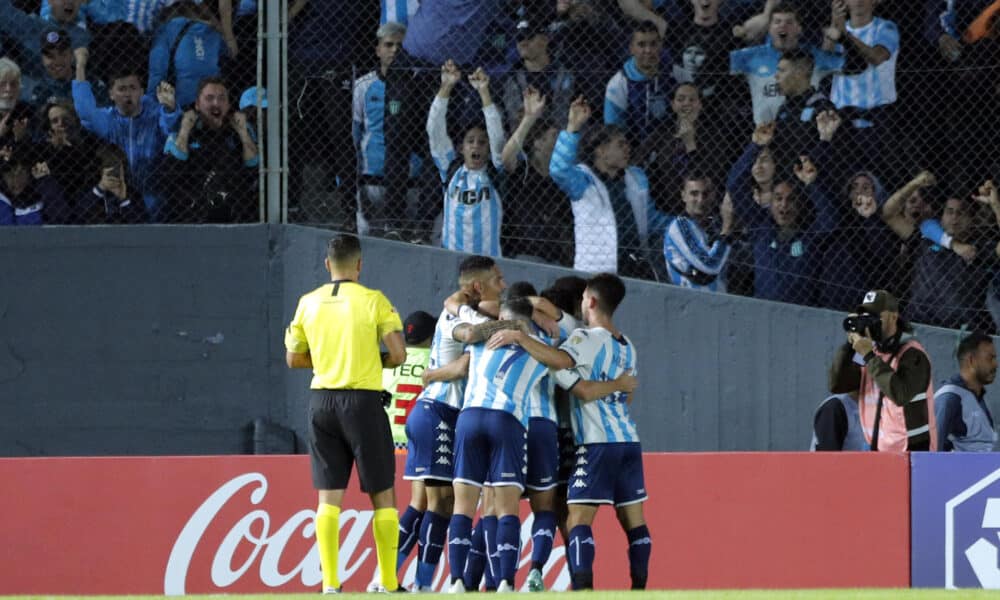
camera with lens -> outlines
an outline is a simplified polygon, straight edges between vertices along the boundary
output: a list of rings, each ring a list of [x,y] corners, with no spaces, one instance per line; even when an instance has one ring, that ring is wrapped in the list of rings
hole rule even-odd
[[[852,333],[857,333],[861,335],[865,335],[867,331],[872,340],[881,341],[881,319],[879,315],[868,313],[863,313],[846,317],[843,322],[843,328],[845,332]]]

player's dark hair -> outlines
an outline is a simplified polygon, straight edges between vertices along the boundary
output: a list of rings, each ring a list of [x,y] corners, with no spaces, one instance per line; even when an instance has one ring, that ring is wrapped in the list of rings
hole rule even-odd
[[[361,254],[361,245],[358,237],[352,234],[338,234],[329,240],[328,245],[327,254],[331,263],[336,264],[343,264],[351,260],[357,259]]]
[[[621,278],[614,274],[610,273],[600,273],[590,278],[587,282],[587,289],[596,297],[598,304],[598,308],[607,315],[612,315],[626,294],[626,288]]]
[[[502,300],[507,300],[515,298],[534,296],[538,296],[538,292],[533,284],[527,281],[518,281],[509,285],[505,291]]]
[[[533,307],[530,301],[525,297],[509,298],[501,303],[500,310],[520,318],[531,320],[533,312]]]
[[[495,261],[491,258],[487,256],[477,255],[466,257],[459,265],[459,279],[462,280],[473,274],[492,269],[495,265]]]
[[[549,301],[562,311],[574,315],[576,314],[580,303],[578,298],[574,305],[574,295],[569,289],[549,288],[540,293],[541,297]]]
[[[979,331],[973,331],[961,340],[958,346],[956,353],[959,364],[969,355],[977,351],[981,344],[988,343],[993,344],[993,338],[986,333]]]
[[[587,286],[587,280],[582,277],[572,275],[558,278],[551,284],[550,290],[562,290],[570,293],[568,309],[557,303],[560,308],[572,314],[577,315],[582,301],[583,293]]]

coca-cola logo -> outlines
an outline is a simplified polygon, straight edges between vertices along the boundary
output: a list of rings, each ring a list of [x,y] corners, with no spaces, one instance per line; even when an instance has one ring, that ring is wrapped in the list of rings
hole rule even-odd
[[[212,586],[218,589],[229,588],[255,569],[262,588],[275,588],[290,585],[316,590],[321,586],[322,574],[315,542],[315,511],[309,508],[297,511],[276,527],[269,512],[261,508],[269,488],[267,477],[258,471],[235,476],[208,496],[185,523],[171,548],[164,575],[163,591],[165,595],[182,595],[187,593],[192,567],[198,557],[212,555],[209,575]],[[371,557],[371,570],[375,569],[374,552],[368,532],[373,516],[372,510],[343,509],[340,519],[339,579],[347,583]],[[567,589],[570,581],[561,546],[557,545],[553,550],[546,578],[550,590]],[[530,565],[531,516],[522,523],[520,566]],[[219,514],[234,512],[243,513],[221,537],[213,553],[209,546],[229,524],[219,521]],[[447,584],[447,563],[443,556],[435,578],[435,588],[444,589]],[[411,586],[415,573],[415,560],[403,568],[402,586]],[[283,556],[291,546],[297,554],[291,557]],[[366,570],[363,574],[366,584],[372,573]],[[209,531],[217,533],[207,539]]]
[[[273,529],[271,515],[266,510],[252,509],[235,523],[222,539],[211,562],[210,576],[212,584],[220,589],[230,586],[242,577],[259,561],[258,569],[260,582],[271,588],[283,586],[297,577],[303,586],[317,589],[323,581],[315,542],[292,569],[282,572],[279,567],[285,548],[296,534],[307,541],[315,537],[315,510],[307,509],[298,511],[279,527]],[[248,473],[233,478],[213,493],[196,509],[179,534],[170,552],[164,576],[164,595],[186,594],[186,584],[193,557],[205,535],[224,506],[249,488],[248,500],[251,505],[260,505],[268,491],[268,480],[262,473]],[[372,552],[371,548],[361,546],[359,542],[369,527],[373,515],[372,511],[343,510],[340,521],[341,532],[340,575],[342,581],[346,580],[358,570]],[[250,555],[235,566],[238,546],[245,543],[250,546]]]

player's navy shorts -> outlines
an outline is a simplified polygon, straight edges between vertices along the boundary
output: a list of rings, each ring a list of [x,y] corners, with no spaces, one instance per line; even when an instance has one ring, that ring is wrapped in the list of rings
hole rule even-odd
[[[455,481],[480,486],[484,485],[493,486],[515,485],[524,491],[526,473],[527,431],[515,417],[506,411],[482,408],[467,408],[460,413],[457,426]]]
[[[561,486],[567,484],[575,466],[577,449],[574,432],[571,427],[566,427],[558,426],[558,433],[559,465],[558,478],[558,482]]]
[[[629,443],[609,443],[587,444],[579,447],[576,455],[577,459],[568,486],[567,503],[586,503],[609,504],[620,506],[641,502],[647,499],[643,473],[641,445],[637,442]]]
[[[556,423],[547,418],[539,417],[534,417],[529,420],[527,455],[527,466],[526,487],[532,490],[546,490],[556,487],[560,462],[558,432]]]
[[[357,464],[361,490],[367,493],[381,492],[393,487],[395,476],[395,460],[391,434],[382,404],[380,391],[351,389],[343,390],[312,389],[310,399],[309,425],[311,469],[314,488],[322,490],[346,489],[353,465]]]
[[[447,482],[452,481],[454,474],[455,427],[460,411],[441,402],[419,400],[414,407],[407,419],[405,431],[407,438],[407,455],[404,472],[404,480],[437,480]]]

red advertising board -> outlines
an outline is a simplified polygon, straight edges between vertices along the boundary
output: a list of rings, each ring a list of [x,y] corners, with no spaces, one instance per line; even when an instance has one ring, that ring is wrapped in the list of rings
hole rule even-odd
[[[320,568],[313,540],[315,499],[309,480],[308,458],[302,456],[223,456],[215,457],[46,458],[0,459],[0,478],[6,489],[0,502],[0,594],[158,594],[316,591],[320,586]],[[647,454],[645,468],[650,500],[645,511],[654,542],[649,585],[654,588],[703,588],[900,587],[909,585],[908,462],[903,454]],[[355,488],[348,493],[342,515],[340,569],[346,590],[363,590],[376,568],[367,499]],[[611,509],[601,509],[594,531],[597,544],[595,583],[598,588],[628,588],[627,544]],[[559,542],[545,574],[549,589],[566,589],[569,580]],[[530,558],[530,516],[525,502],[523,513],[521,586]],[[445,556],[435,584],[444,585],[447,569]],[[412,560],[404,568],[404,583],[413,582]],[[401,486],[399,504],[405,506],[408,489]]]

